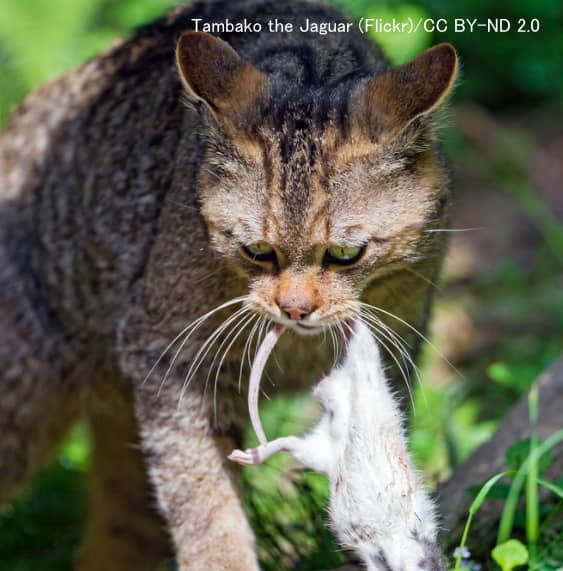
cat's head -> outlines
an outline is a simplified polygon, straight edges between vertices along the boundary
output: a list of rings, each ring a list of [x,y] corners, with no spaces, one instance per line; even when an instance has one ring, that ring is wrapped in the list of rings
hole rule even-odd
[[[365,288],[376,279],[434,254],[436,235],[427,231],[443,219],[448,185],[437,149],[430,117],[450,91],[455,78],[457,63],[454,49],[445,43],[430,49],[409,64],[376,76],[343,80],[334,85],[312,88],[289,84],[274,74],[268,75],[240,57],[228,44],[208,34],[189,32],[182,36],[177,47],[177,64],[189,101],[197,107],[205,123],[206,153],[199,173],[198,190],[202,213],[207,224],[212,248],[248,278],[251,309],[303,333],[318,332],[322,326],[348,319],[358,311],[357,301]]]

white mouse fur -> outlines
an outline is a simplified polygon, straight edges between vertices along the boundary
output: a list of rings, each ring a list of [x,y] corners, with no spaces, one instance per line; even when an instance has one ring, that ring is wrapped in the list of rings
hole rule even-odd
[[[302,438],[292,436],[281,438],[247,451],[234,450],[229,458],[244,465],[258,464],[281,450],[289,451],[301,463],[328,476],[330,488],[330,516],[334,531],[343,545],[357,551],[369,570],[386,571],[443,570],[444,566],[436,540],[437,529],[433,504],[423,487],[409,456],[401,411],[387,383],[378,347],[371,333],[363,324],[356,322],[343,363],[337,367],[315,387],[314,394],[322,404],[324,413],[316,426]]]

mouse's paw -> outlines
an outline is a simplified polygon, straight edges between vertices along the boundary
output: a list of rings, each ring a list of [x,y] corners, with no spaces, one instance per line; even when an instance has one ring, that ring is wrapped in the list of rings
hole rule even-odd
[[[255,465],[261,462],[258,454],[256,449],[248,449],[244,451],[236,449],[228,456],[228,459],[234,462],[238,463],[242,465]]]

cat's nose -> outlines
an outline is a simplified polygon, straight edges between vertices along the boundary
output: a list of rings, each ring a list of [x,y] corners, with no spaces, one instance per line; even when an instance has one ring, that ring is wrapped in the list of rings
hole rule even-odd
[[[291,319],[297,321],[301,321],[311,313],[311,308],[307,307],[308,308],[300,307],[281,307],[281,310]]]

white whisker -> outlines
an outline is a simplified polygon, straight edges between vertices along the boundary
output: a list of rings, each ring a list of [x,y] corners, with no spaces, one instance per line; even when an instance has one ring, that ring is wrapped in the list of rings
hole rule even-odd
[[[208,373],[206,379],[206,387],[212,372],[224,346],[228,343],[232,336],[237,330],[237,324],[235,324],[227,334],[220,344],[210,365],[208,369]],[[245,307],[243,311],[239,310],[238,315],[242,321],[249,319],[257,314],[251,313],[249,308]],[[250,316],[246,316],[247,312],[252,314]]]
[[[433,229],[429,229],[423,231],[426,233],[434,233],[445,232],[449,233],[462,232],[468,232],[481,230],[485,230],[487,228],[485,227],[470,227],[468,228],[453,228],[447,229],[449,228],[441,229],[443,228]]]
[[[164,376],[161,381],[157,395],[159,395],[179,355],[185,346],[188,341],[192,336],[199,328],[203,324],[204,320],[201,320],[189,333],[184,339],[177,350]],[[235,312],[234,316],[239,315],[244,308],[240,308]]]
[[[254,355],[254,360],[256,357],[256,355],[260,345],[262,341],[263,333],[264,335],[264,330],[269,324],[269,322],[265,319],[264,319],[261,324],[258,330]],[[249,363],[250,365],[250,360]]]
[[[342,322],[337,322],[336,324],[338,332],[339,332],[342,340],[342,344],[345,348],[347,344],[346,338],[346,335],[343,327]]]
[[[333,363],[332,367],[333,369],[336,365],[337,360],[336,355],[336,341],[334,332],[332,326],[327,327],[331,339],[333,352]]]
[[[184,379],[178,403],[179,407],[186,392],[192,380],[207,356],[211,348],[226,329],[243,313],[249,310],[245,307],[240,309],[217,327],[212,333],[204,342],[199,349],[193,360],[191,365]]]
[[[196,207],[169,199],[166,200],[169,202],[175,205],[180,207],[191,211],[200,212],[200,209]]]
[[[216,270],[203,275],[202,277],[192,282],[192,284],[199,284],[220,273],[224,270],[220,269]]]
[[[219,175],[208,168],[204,168],[203,170],[204,170],[209,174],[214,177],[221,182],[223,182],[223,180]]]
[[[147,374],[144,379],[141,386],[143,386],[150,377],[154,371],[166,354],[183,335],[186,334],[190,327],[195,327],[200,323],[208,318],[215,313],[232,305],[245,301],[248,296],[246,295],[234,298],[222,304],[206,313],[187,325],[167,346],[156,361]]]
[[[264,335],[268,333],[271,322],[266,319],[264,319],[258,331],[256,339],[256,344],[255,348],[254,357],[252,363],[250,361],[250,353],[249,356],[249,365],[251,369],[252,367],[258,351],[263,339]],[[261,392],[267,399],[268,397],[261,388]]]
[[[368,304],[363,302],[358,302],[363,306],[375,311],[378,311],[398,321],[407,327],[417,335],[429,345],[459,376],[463,378],[462,374],[450,361],[432,342],[415,327],[407,322],[403,319],[390,312],[379,307]]]
[[[262,322],[265,318],[260,315],[258,321],[253,325],[251,330],[248,336],[242,353],[239,371],[238,386],[238,392],[240,393],[241,389],[242,377],[244,366],[246,358],[247,358],[250,365],[250,348],[256,332]]]
[[[413,410],[415,406],[414,399],[412,392],[410,380],[407,372],[404,367],[407,367],[407,363],[405,362],[405,358],[401,351],[400,352],[403,362],[402,366],[396,356],[384,340],[379,336],[381,335],[393,345],[395,345],[383,331],[376,329],[377,325],[372,321],[366,321],[364,317],[360,316],[358,318],[369,328],[372,330],[377,341],[386,351],[395,363],[406,385]],[[412,359],[409,360],[412,364]]]
[[[214,382],[214,415],[216,421],[217,415],[217,390],[219,375],[224,361],[229,351],[237,339],[246,328],[257,316],[256,314],[253,314],[245,319],[243,323],[238,326],[238,329],[233,329],[237,332],[232,338],[229,344],[225,350],[217,367]],[[220,348],[218,352],[219,354]],[[206,383],[207,386],[207,380]]]
[[[439,291],[441,290],[440,286],[425,276],[425,275],[418,271],[413,269],[412,267],[406,266],[405,269],[406,270],[435,288],[435,289]]]
[[[361,309],[361,315],[368,320],[381,331],[393,346],[397,348],[401,356],[403,362],[408,369],[409,363],[419,382],[422,388],[423,386],[419,369],[413,359],[409,351],[406,349],[405,344],[410,347],[410,345],[399,336],[392,328],[387,325],[378,317],[370,313],[364,309]]]

